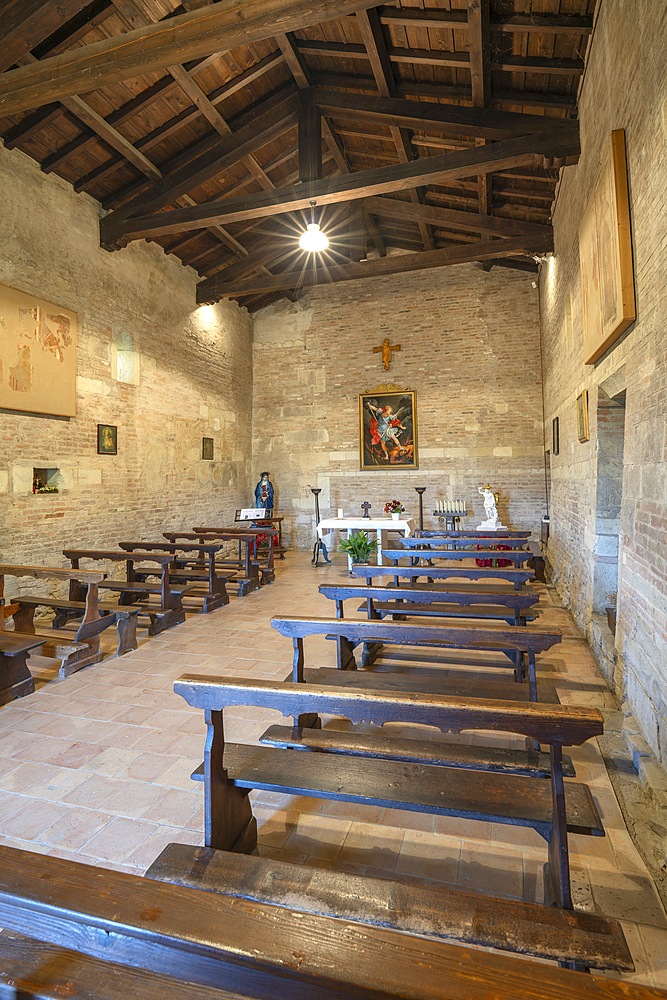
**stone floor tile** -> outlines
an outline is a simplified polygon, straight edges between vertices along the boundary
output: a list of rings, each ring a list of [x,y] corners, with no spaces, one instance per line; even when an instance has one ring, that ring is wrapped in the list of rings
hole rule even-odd
[[[316,815],[302,815],[297,818],[295,828],[290,834],[284,846],[284,850],[300,852],[313,856],[332,858],[337,857],[351,824],[343,821],[315,814]]]
[[[170,825],[182,827],[186,827],[189,821],[201,807],[201,796],[199,791],[189,792],[176,789],[165,789],[160,786],[161,795],[157,801],[143,814],[143,818],[152,822],[162,825]]]
[[[151,836],[157,832],[157,824],[123,818],[115,817],[98,833],[88,840],[85,845],[85,852],[91,856],[100,860],[113,863],[121,863],[126,862],[130,855]]]
[[[461,851],[457,885],[463,889],[471,889],[491,895],[509,896],[515,898],[523,899],[523,860],[521,852],[501,852],[495,844],[492,850],[476,845],[472,846],[465,842]]]
[[[127,863],[140,869],[142,874],[146,871],[164,849],[171,843],[186,844],[197,846],[201,845],[203,841],[203,835],[177,827],[159,826],[148,838],[127,857]]]
[[[377,824],[352,823],[341,849],[337,860],[342,863],[393,871],[395,869],[401,847],[403,843],[404,831],[400,829]]]
[[[2,830],[5,836],[40,842],[44,842],[44,831],[69,814],[67,808],[59,803],[35,799],[25,796],[21,796],[25,804],[11,816],[4,820]]]
[[[42,837],[43,842],[53,847],[57,847],[77,852],[91,837],[102,829],[111,819],[111,814],[97,810],[78,807],[69,807],[64,815],[43,832]]]
[[[425,833],[421,831],[405,831],[396,866],[396,872],[402,875],[411,875],[453,884],[457,882],[461,852],[461,842],[454,838]]]
[[[658,896],[653,883],[647,874],[642,875],[605,871],[597,869],[590,871],[591,884],[593,896],[598,912],[614,917],[627,919],[645,925],[650,925],[663,929],[667,928],[667,916]]]

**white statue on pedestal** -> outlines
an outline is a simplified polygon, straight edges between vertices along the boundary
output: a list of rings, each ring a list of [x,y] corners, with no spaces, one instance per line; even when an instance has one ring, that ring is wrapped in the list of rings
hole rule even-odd
[[[477,530],[488,530],[492,531],[505,529],[498,516],[496,503],[499,495],[494,493],[488,483],[485,487],[478,487],[478,491],[483,497],[486,519],[478,526]]]

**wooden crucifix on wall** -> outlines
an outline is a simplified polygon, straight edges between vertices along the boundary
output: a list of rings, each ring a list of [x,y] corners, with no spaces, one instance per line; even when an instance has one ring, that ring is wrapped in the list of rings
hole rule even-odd
[[[380,346],[376,346],[372,349],[374,354],[381,353],[384,369],[389,371],[393,358],[393,352],[401,351],[401,345],[390,345],[390,341],[389,338],[385,338]]]

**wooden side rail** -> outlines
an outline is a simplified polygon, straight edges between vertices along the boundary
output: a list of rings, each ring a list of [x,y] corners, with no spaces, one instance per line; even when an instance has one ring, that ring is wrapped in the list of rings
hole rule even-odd
[[[459,626],[446,624],[418,624],[381,621],[273,616],[270,623],[280,634],[293,639],[294,653],[293,679],[303,680],[304,657],[303,640],[306,636],[323,635],[335,637],[338,649],[338,666],[340,670],[355,670],[357,666],[354,654],[355,647],[363,643],[362,666],[371,666],[381,651],[383,644],[393,644],[423,647],[496,651],[505,654],[513,664],[517,682],[524,680],[523,658],[527,656],[531,699],[537,701],[536,654],[547,650],[562,640],[562,631],[510,626],[496,627]]]
[[[119,605],[132,605],[137,603],[143,613],[148,615],[151,623],[148,631],[149,635],[155,635],[185,620],[185,614],[182,604],[182,592],[188,588],[172,584],[170,578],[170,568],[175,562],[175,557],[172,553],[148,552],[135,553],[124,551],[76,549],[66,549],[62,554],[71,561],[73,569],[78,569],[80,560],[87,559],[97,561],[124,562],[126,566],[126,579],[122,581],[105,580],[101,586],[119,592]],[[152,588],[137,579],[134,565],[144,563],[157,564],[155,575],[160,577],[160,582],[157,588]],[[70,584],[70,600],[81,600],[83,595],[80,589],[73,580]],[[153,589],[159,593],[160,605],[156,606],[144,603]]]
[[[237,1000],[242,997],[269,1000],[286,996],[299,1000],[443,1000],[443,983],[449,995],[474,1000],[529,1000],[538,979],[541,1000],[667,1000],[667,991],[587,975],[502,954],[420,938],[354,922],[346,907],[354,905],[354,892],[340,903],[343,920],[175,885],[0,846],[0,922],[8,930],[0,939],[2,955],[0,982],[7,995],[25,997],[104,996],[112,1000],[163,998],[170,1000]],[[573,913],[568,937],[574,944],[594,915]]]
[[[503,567],[498,568],[486,567],[465,567],[456,565],[444,566],[401,566],[397,565],[391,566],[367,566],[353,565],[351,570],[352,575],[368,580],[392,578],[398,587],[400,579],[415,580],[423,577],[433,581],[440,581],[455,578],[476,581],[503,580],[512,584],[517,592],[536,575],[532,568],[518,569]]]
[[[217,555],[223,547],[223,542],[203,544],[192,541],[183,541],[178,543],[160,542],[119,542],[119,548],[132,552],[142,551],[153,552],[157,551],[171,553],[177,558],[176,568],[170,571],[171,578],[176,581],[185,580],[206,580],[209,592],[203,595],[202,612],[209,613],[229,603],[229,598],[226,587],[227,578],[233,574],[217,573],[215,560]],[[185,560],[178,557],[180,553],[194,553],[198,556],[197,567],[192,571],[185,569]],[[137,572],[137,576],[143,575]]]
[[[595,709],[449,698],[419,694],[380,694],[369,689],[343,690],[302,683],[241,680],[192,674],[175,681],[174,689],[190,706],[204,710],[208,731],[204,754],[205,840],[208,847],[251,853],[257,845],[256,826],[247,790],[262,789],[451,816],[459,816],[533,827],[548,841],[547,898],[556,905],[572,909],[567,838],[567,830],[596,835],[604,834],[588,787],[574,783],[565,787],[562,768],[563,746],[580,745],[603,731],[602,713]],[[315,714],[340,715],[354,723],[373,722],[379,725],[389,722],[430,725],[443,730],[499,732],[524,736],[550,746],[550,788],[530,777],[376,759],[350,757],[342,770],[335,755],[300,753],[268,746],[257,747],[225,743],[223,709],[234,706],[250,706],[276,709],[297,719]]]
[[[65,581],[69,581],[73,579],[86,584],[95,584],[106,578],[107,572],[100,570],[91,570],[73,569],[66,567],[52,567],[6,564],[0,564],[0,576],[31,577],[38,579],[49,579]]]

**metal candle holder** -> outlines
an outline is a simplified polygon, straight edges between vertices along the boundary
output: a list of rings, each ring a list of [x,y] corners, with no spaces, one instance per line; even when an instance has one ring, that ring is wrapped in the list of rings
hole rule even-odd
[[[419,530],[422,531],[424,530],[423,510],[423,495],[427,487],[414,487],[419,496]]]
[[[320,522],[319,495],[322,491],[321,488],[315,488],[309,487],[315,498],[316,538],[313,549],[313,555],[311,561],[312,565],[316,567],[320,566],[320,553],[325,563],[330,564],[331,562],[329,558],[326,546],[317,533],[317,526]]]

